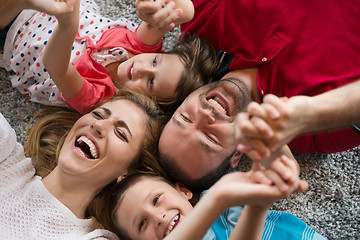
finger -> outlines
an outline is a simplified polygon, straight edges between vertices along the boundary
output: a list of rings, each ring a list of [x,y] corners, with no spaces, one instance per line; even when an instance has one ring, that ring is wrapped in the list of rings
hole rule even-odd
[[[268,179],[270,179],[275,186],[283,193],[287,193],[290,187],[283,179],[279,174],[271,169],[268,169],[264,171],[264,173]]]
[[[299,170],[298,165],[295,159],[291,159],[288,157],[284,155],[283,154],[280,158],[280,160],[284,166],[286,166],[288,170],[290,175],[287,180],[290,182],[294,182],[294,181],[298,180],[299,176]]]
[[[249,139],[248,143],[252,146],[249,150],[248,148],[247,155],[254,161],[259,161],[263,158],[267,158],[269,157],[271,153],[270,150],[266,144],[260,139]]]
[[[298,191],[303,192],[308,190],[309,189],[309,185],[307,181],[303,180],[300,180],[299,183],[298,187]]]
[[[276,109],[276,107],[271,104],[267,103],[263,103],[261,106],[264,110],[265,111],[267,116],[269,117],[273,120],[279,119],[281,117],[280,113],[278,109]]]
[[[260,104],[255,102],[251,102],[248,106],[247,108],[247,112],[248,112],[250,116],[256,116],[262,118],[266,118],[267,116],[266,112],[265,111],[261,106]]]
[[[253,172],[253,173],[251,177],[251,181],[254,183],[269,185],[272,185],[273,183],[264,173],[263,171],[257,171]]]
[[[135,2],[135,6],[139,12],[144,13],[154,13],[158,11],[164,7],[165,5],[165,4],[164,0],[159,0],[151,1],[145,0],[147,1],[142,0],[138,0]]]
[[[274,171],[285,181],[291,184],[292,183],[296,180],[298,179],[297,172],[298,171],[294,171],[294,169],[288,166],[290,164],[287,160],[285,165],[283,161],[282,162],[284,156],[281,156],[280,159],[278,158],[271,163],[270,168]]]
[[[270,94],[268,95],[266,95],[263,100],[264,102],[270,104],[274,106],[280,114],[281,116],[285,117],[289,114],[284,103],[288,102],[286,101],[285,101],[278,97],[274,95]]]
[[[252,117],[250,120],[253,125],[261,135],[261,137],[268,139],[272,137],[273,137],[274,133],[272,129],[268,124],[268,123],[263,120],[262,118],[256,117]]]

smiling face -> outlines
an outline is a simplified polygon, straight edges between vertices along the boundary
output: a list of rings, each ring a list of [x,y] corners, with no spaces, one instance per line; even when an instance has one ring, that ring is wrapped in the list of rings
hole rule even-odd
[[[143,54],[135,55],[128,60],[120,64],[117,70],[117,76],[120,85],[136,91],[142,91],[146,96],[155,97],[157,101],[171,101],[176,98],[175,91],[185,67],[178,56],[173,54],[145,53]]]
[[[249,99],[244,100],[243,96],[250,96],[246,88],[240,84],[239,80],[233,79],[231,81],[225,80],[204,86],[191,94],[176,111],[165,127],[161,135],[159,143],[159,149],[161,153],[174,161],[175,166],[185,173],[190,180],[196,180],[204,176],[216,168],[230,155],[236,150],[235,130],[235,126],[233,121],[236,114],[243,109]]]
[[[193,208],[188,200],[193,196],[186,188],[180,188],[177,184],[176,188],[161,180],[161,179],[146,177],[142,177],[142,179],[127,189],[116,211],[115,225],[124,232],[132,239],[143,240],[141,239],[152,240],[162,239],[167,235],[188,215]]]
[[[74,176],[79,176],[97,186],[104,186],[126,172],[128,167],[138,156],[145,134],[145,127],[148,121],[148,117],[145,112],[131,101],[122,99],[108,102],[97,108],[90,113],[84,115],[76,122],[67,136],[59,155],[58,166],[64,173]]]

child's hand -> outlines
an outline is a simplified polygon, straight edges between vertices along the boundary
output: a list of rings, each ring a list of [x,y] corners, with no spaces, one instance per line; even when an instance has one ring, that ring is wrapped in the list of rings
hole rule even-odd
[[[136,0],[135,5],[137,9],[137,14],[140,19],[149,24],[153,27],[158,28],[160,32],[164,34],[170,31],[176,26],[175,22],[180,19],[183,13],[183,10],[179,8],[175,8],[175,4],[174,1],[157,0],[153,1],[145,0]]]
[[[271,163],[269,167],[265,169],[258,163],[254,163],[253,168],[251,172],[251,181],[254,183],[264,184],[276,186],[276,188],[286,196],[287,196],[296,191],[303,191],[307,190],[308,186],[307,182],[299,179],[299,172],[298,167],[295,161],[290,159],[287,156],[283,155],[277,158]]]
[[[220,207],[224,209],[233,206],[248,204],[252,205],[267,206],[280,199],[288,196],[295,191],[305,191],[308,187],[307,181],[299,180],[299,175],[296,165],[293,161],[282,156],[282,157],[275,160],[268,169],[257,170],[256,169],[246,173],[242,172],[235,172],[227,174],[220,179],[217,183],[210,188],[208,194],[213,194]],[[259,163],[255,163],[259,168],[261,167]]]
[[[78,0],[25,0],[24,3],[26,9],[32,9],[52,15],[57,15],[72,12],[74,8],[75,4]]]

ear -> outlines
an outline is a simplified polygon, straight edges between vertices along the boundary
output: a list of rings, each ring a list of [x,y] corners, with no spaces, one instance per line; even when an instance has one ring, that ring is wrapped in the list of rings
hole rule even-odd
[[[182,183],[176,182],[175,187],[180,193],[184,194],[184,195],[189,201],[193,196],[193,195],[191,191],[185,187]]]
[[[230,166],[231,168],[235,168],[238,164],[243,154],[244,153],[240,152],[237,151],[232,157],[230,160]]]
[[[117,178],[117,183],[118,183],[126,177],[128,172],[126,171],[125,173]]]

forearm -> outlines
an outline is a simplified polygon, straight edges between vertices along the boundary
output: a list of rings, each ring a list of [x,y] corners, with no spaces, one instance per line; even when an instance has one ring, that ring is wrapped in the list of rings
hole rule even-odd
[[[266,207],[258,206],[245,206],[231,235],[229,240],[253,240],[251,239],[257,240],[261,239],[262,236],[268,209]]]
[[[59,89],[65,97],[70,98],[76,95],[76,93],[80,91],[83,82],[78,80],[77,75],[79,75],[74,67],[70,62],[71,52],[73,44],[77,31],[79,19],[78,18],[78,8],[73,12],[77,14],[75,14],[71,17],[64,17],[58,18],[58,24],[55,28],[48,42],[44,53],[43,60],[44,64],[50,75]]]
[[[304,121],[308,123],[301,129],[301,133],[316,132],[330,130],[347,126],[350,126],[351,124],[360,122],[360,94],[357,92],[360,88],[360,80],[333,90],[310,98],[305,104],[304,108],[307,109]]]
[[[202,239],[205,235],[207,231],[223,211],[223,209],[218,206],[216,201],[206,194],[204,198],[200,200],[191,213],[187,215],[185,220],[178,225],[164,240],[198,240]]]

